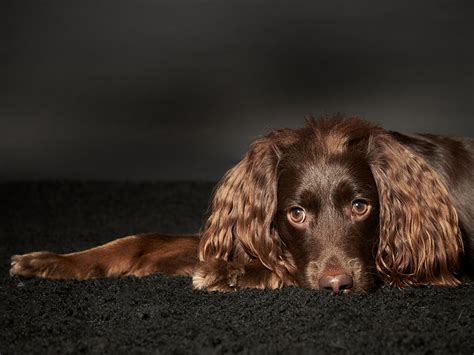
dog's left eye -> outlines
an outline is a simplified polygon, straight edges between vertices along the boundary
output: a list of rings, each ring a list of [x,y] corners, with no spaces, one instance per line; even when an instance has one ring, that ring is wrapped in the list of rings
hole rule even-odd
[[[304,209],[300,207],[292,207],[288,212],[288,217],[292,223],[300,224],[304,222],[306,218],[306,214]]]
[[[367,214],[370,208],[370,204],[366,200],[358,199],[359,200],[354,200],[352,203],[352,214],[357,217],[361,217]]]

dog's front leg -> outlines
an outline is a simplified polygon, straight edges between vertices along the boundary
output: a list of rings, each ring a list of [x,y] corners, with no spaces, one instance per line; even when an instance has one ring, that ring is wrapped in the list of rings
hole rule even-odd
[[[197,249],[199,241],[199,236],[177,236],[146,234],[122,238],[94,248],[79,252],[67,254],[58,254],[50,252],[37,252],[12,256],[10,274],[25,277],[38,277],[56,279],[88,279],[101,277],[142,276],[159,272],[172,275],[192,275],[197,262]]]
[[[234,291],[244,288],[258,288],[262,289],[267,288],[278,288],[290,285],[295,285],[295,283],[289,279],[283,281],[276,273],[262,265],[257,259],[246,263],[241,263],[231,262],[220,259],[201,261],[196,268],[193,277],[193,286],[198,289],[204,289],[210,291],[218,291],[225,292]]]

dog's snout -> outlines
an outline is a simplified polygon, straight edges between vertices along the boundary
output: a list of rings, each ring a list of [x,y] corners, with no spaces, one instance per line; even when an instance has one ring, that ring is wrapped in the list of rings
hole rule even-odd
[[[333,291],[333,293],[337,293],[341,292],[348,293],[353,286],[353,279],[350,275],[343,273],[334,275],[326,274],[322,276],[319,280],[319,289],[325,289]]]

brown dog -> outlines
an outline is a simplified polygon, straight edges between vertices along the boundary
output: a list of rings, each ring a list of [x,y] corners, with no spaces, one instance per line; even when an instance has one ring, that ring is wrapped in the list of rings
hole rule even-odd
[[[215,190],[209,216],[199,236],[173,236],[153,234],[130,236],[82,252],[60,255],[48,252],[40,252],[12,256],[11,275],[63,279],[82,279],[133,275],[141,276],[159,272],[174,275],[188,275],[193,277],[193,286],[199,289],[226,291],[242,288],[276,288],[290,285],[331,290],[335,292],[368,291],[381,282],[400,287],[424,285],[454,286],[474,273],[474,140],[466,138],[449,138],[432,135],[405,135],[388,131],[358,119],[331,118],[309,121],[304,128],[277,130],[256,141],[241,161],[225,175]]]

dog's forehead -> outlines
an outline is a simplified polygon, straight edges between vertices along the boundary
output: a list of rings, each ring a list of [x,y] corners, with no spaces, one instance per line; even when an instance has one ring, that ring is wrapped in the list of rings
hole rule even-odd
[[[298,149],[302,150],[311,151],[311,155],[320,157],[321,158],[328,157],[345,153],[347,150],[347,145],[350,138],[348,135],[338,130],[326,131],[307,131],[306,134],[303,134],[300,140]]]
[[[326,160],[321,160],[316,164],[307,164],[304,168],[300,170],[301,176],[301,186],[304,186],[307,190],[312,191],[321,195],[325,193],[329,193],[345,179],[349,176],[349,169],[347,165],[341,164],[340,160],[335,157],[331,160],[329,156]]]
[[[355,149],[366,150],[371,139],[375,135],[379,134],[382,130],[376,126],[356,118],[346,119],[339,118],[330,120],[324,119],[308,121],[306,126],[300,129],[293,131],[291,143],[286,146],[287,150],[291,154],[324,158],[351,152]]]
[[[279,166],[279,172],[282,184],[295,191],[306,189],[319,194],[331,193],[331,190],[341,183],[352,179],[356,180],[360,178],[370,180],[371,173],[367,160],[365,145],[354,145],[353,142],[359,142],[364,138],[370,137],[367,129],[358,129],[358,121],[344,121],[345,124],[333,125],[326,123],[321,126],[316,123],[311,124],[299,131],[299,137],[290,145],[283,149]],[[349,124],[352,122],[357,124]]]
[[[345,126],[341,127],[337,126],[325,126],[321,127],[312,125],[309,125],[295,132],[297,138],[289,145],[284,148],[283,147],[284,155],[290,156],[294,158],[304,159],[319,160],[328,158],[349,152],[349,148],[350,142],[356,138],[360,138],[360,132],[348,130]]]
[[[280,179],[285,188],[292,190],[295,195],[307,190],[319,195],[328,193],[350,175],[351,171],[351,167],[340,159],[340,155],[326,156],[323,160],[319,155],[315,155],[310,158],[299,159],[292,157],[288,157],[288,159],[283,161],[280,167]]]
[[[348,143],[351,137],[336,130],[324,132],[305,129],[301,131],[299,139],[289,146],[284,149],[281,157],[283,165],[287,165],[306,170],[309,167],[324,167],[333,166],[334,161],[339,160],[343,157],[352,153],[348,147]]]
[[[344,147],[330,151],[321,149],[321,145],[315,144],[316,145],[300,146],[298,150],[293,150],[290,154],[283,156],[279,168],[279,175],[281,184],[293,194],[299,195],[303,192],[309,192],[321,197],[325,195],[330,196],[342,186],[348,185],[373,185],[373,178],[370,167],[364,154],[359,151],[353,151]]]

